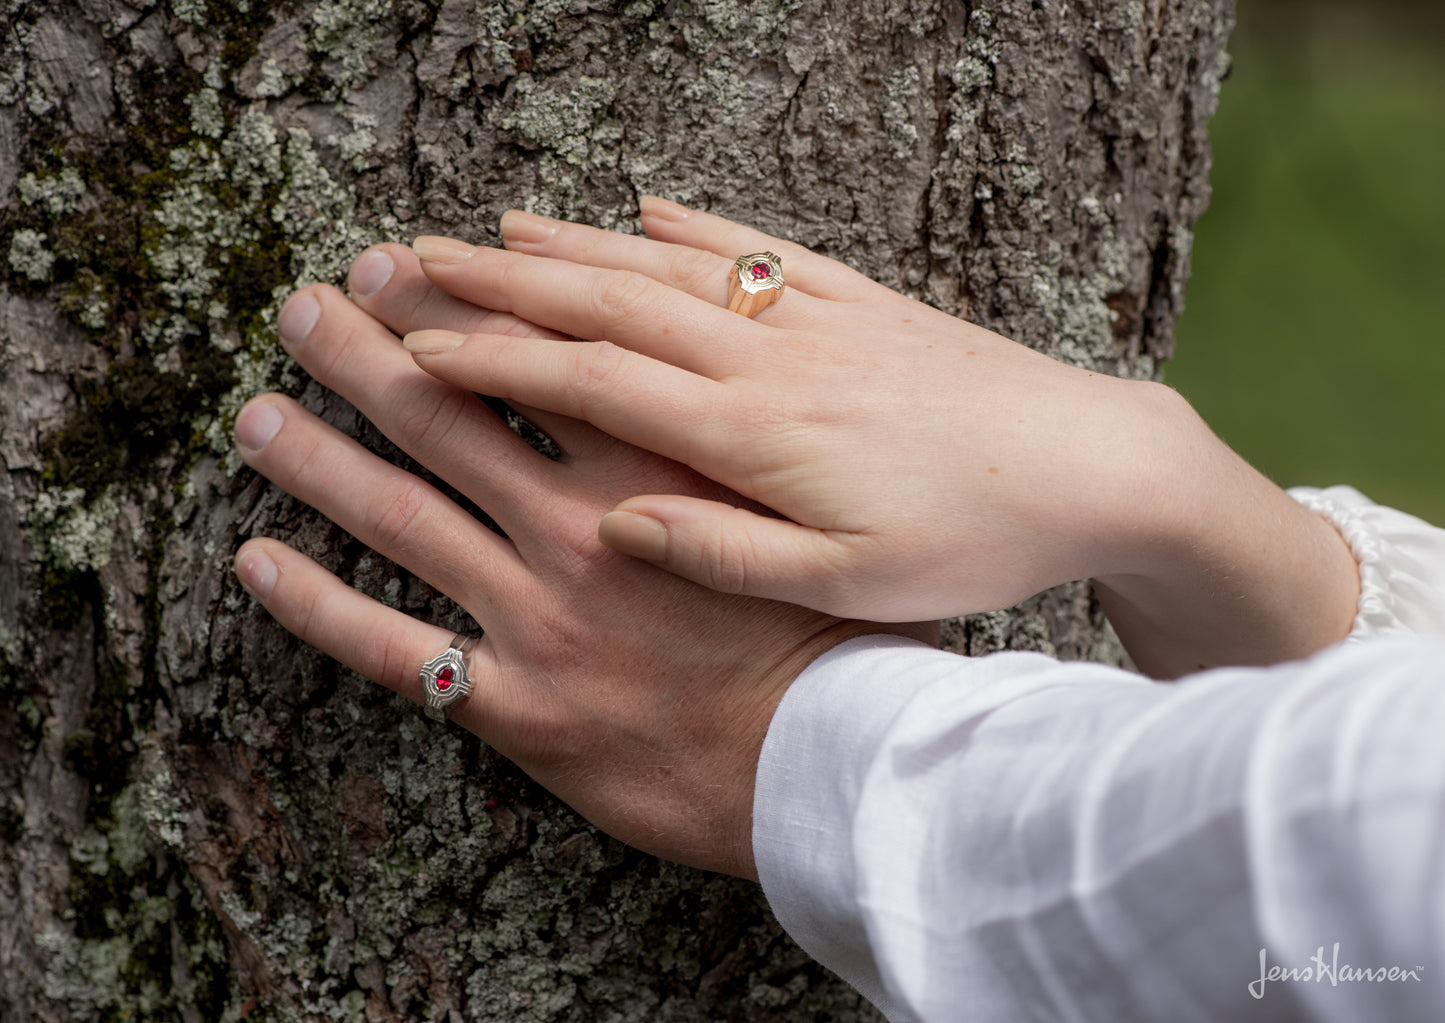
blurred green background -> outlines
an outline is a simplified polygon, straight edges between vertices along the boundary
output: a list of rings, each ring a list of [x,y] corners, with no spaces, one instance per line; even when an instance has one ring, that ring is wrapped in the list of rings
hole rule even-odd
[[[1165,380],[1185,394],[1228,443],[1281,485],[1351,483],[1373,498],[1445,525],[1445,152],[1445,2],[1390,0],[1349,4],[1298,0],[1240,0],[1239,25],[1230,47],[1235,61],[1211,129],[1214,149],[1213,200],[1198,226],[1186,311],[1179,325],[1176,359],[1165,367]]]

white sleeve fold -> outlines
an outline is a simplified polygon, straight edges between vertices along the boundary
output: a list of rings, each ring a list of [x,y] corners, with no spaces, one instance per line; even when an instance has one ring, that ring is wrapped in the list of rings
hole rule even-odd
[[[1267,1019],[1437,1019],[1445,986],[1445,642],[1414,637],[1337,647],[1309,661],[1267,669],[1219,669],[1173,685],[1153,684],[1112,668],[1016,652],[968,659],[895,640],[855,639],[814,663],[784,696],[758,766],[754,843],[760,880],[778,919],[804,949],[858,988],[893,1021],[997,1020],[1200,1021]],[[1266,983],[1259,999],[1248,990],[1266,964],[1299,970],[1338,942],[1347,965],[1420,971],[1418,979],[1394,983]]]
[[[1437,1019],[1445,998],[1445,641],[1409,633],[1445,633],[1445,533],[1343,488],[1292,494],[1336,525],[1362,564],[1362,596],[1352,641],[1295,664],[1208,672],[1168,686],[1110,668],[1016,652],[969,659],[889,636],[846,642],[811,665],[784,696],[762,749],[755,800],[754,847],[763,888],[780,922],[804,949],[858,988],[894,1021],[1035,1020]],[[1405,980],[1376,982],[1318,980],[1317,951],[1328,966],[1402,971]],[[1314,981],[1267,979],[1273,968],[1316,973]]]

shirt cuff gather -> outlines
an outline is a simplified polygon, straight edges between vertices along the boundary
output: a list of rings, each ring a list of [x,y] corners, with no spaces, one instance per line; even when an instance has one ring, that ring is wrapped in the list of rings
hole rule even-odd
[[[1445,635],[1445,594],[1432,580],[1445,579],[1445,531],[1403,512],[1375,504],[1351,486],[1321,488],[1295,487],[1287,492],[1302,505],[1331,523],[1348,545],[1359,567],[1360,589],[1356,616],[1346,642],[1356,642],[1375,635],[1406,632]]]

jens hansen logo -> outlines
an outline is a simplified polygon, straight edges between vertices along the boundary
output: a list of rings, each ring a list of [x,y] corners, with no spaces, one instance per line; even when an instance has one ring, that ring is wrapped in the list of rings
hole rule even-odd
[[[1259,954],[1260,976],[1248,984],[1248,990],[1255,999],[1263,999],[1267,982],[1280,981],[1328,983],[1333,987],[1343,983],[1366,982],[1420,982],[1423,967],[1417,966],[1413,969],[1391,966],[1362,967],[1340,962],[1340,942],[1333,945],[1331,956],[1327,961],[1324,946],[1320,946],[1309,961],[1311,965],[1296,967],[1285,967],[1267,962],[1267,949],[1261,948]]]

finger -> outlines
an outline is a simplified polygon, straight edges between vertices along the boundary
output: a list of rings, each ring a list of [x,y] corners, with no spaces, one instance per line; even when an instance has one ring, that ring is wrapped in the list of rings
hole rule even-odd
[[[532,324],[513,315],[482,308],[448,294],[427,278],[410,246],[384,243],[365,250],[353,263],[347,281],[353,303],[398,336],[422,329],[434,328],[468,333],[479,332],[570,341],[570,336]],[[566,451],[585,449],[596,442],[592,429],[577,421],[536,410],[516,410]]]
[[[719,437],[717,411],[729,398],[727,386],[607,342],[558,342],[480,334],[464,335],[441,331],[421,331],[408,335],[403,342],[422,368],[448,383],[585,421],[620,440],[692,466],[706,476],[715,465],[717,451],[738,443],[735,429],[730,437]]]
[[[367,677],[419,704],[425,701],[419,673],[422,665],[448,647],[456,633],[419,621],[352,589],[318,564],[277,540],[264,538],[247,541],[236,554],[235,567],[242,584],[282,626],[302,640]],[[472,695],[449,710],[450,719],[484,737],[506,697],[499,683],[499,670],[490,646],[484,642],[470,650],[467,670],[473,682]]]
[[[817,254],[803,246],[736,223],[722,217],[683,206],[655,196],[644,195],[640,202],[643,230],[653,239],[711,252],[730,262],[745,254],[770,250],[782,257],[785,277],[790,288],[795,283],[810,295],[822,299],[847,302],[866,298],[871,290],[882,286],[840,262]]]
[[[632,271],[593,267],[487,247],[473,247],[447,238],[418,238],[413,246],[428,276],[451,294],[482,306],[509,311],[532,322],[590,340],[606,340],[693,372],[717,377],[737,370],[749,361],[745,354],[776,338],[778,331]]]
[[[460,602],[474,598],[477,577],[494,581],[477,599],[484,601],[498,587],[522,585],[526,573],[512,545],[495,534],[423,480],[383,460],[283,395],[269,394],[250,400],[237,417],[235,432],[241,458],[281,488],[316,509],[360,541]]]
[[[511,313],[480,307],[449,294],[434,284],[422,271],[420,263],[410,247],[397,244],[380,244],[367,249],[353,262],[348,275],[348,290],[355,304],[399,336],[417,329],[436,328],[467,332],[483,332],[566,340],[568,336],[525,321]]]
[[[520,439],[475,395],[448,385],[420,369],[392,333],[330,286],[319,285],[301,290],[288,301],[277,322],[284,346],[311,376],[352,403],[393,442],[482,507],[510,534],[533,519],[531,496],[555,486],[554,466]]]
[[[620,552],[663,567],[680,576],[720,592],[773,599],[847,617],[856,616],[856,583],[850,568],[857,535],[815,529],[718,502],[682,496],[647,496],[628,499],[602,518],[597,535],[602,543]]]
[[[728,280],[739,251],[729,257],[687,245],[673,244],[538,216],[518,210],[508,210],[501,219],[501,233],[508,250],[566,260],[588,266],[636,271],[672,288],[683,291],[714,306],[727,307],[729,294]],[[811,266],[830,274],[837,265],[814,256],[795,244],[788,251],[802,254],[801,258],[783,257],[783,271],[789,290],[786,302],[769,309],[765,323],[781,327],[813,325],[827,313],[823,303],[810,293]]]

